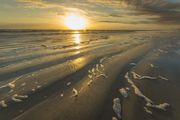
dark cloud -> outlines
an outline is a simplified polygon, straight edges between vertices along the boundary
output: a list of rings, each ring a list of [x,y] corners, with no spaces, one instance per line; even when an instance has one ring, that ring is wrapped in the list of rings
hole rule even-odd
[[[120,0],[121,2],[127,5],[127,7],[131,8],[132,10],[136,10],[137,12],[130,13],[128,14],[135,15],[153,15],[158,17],[159,18],[154,18],[155,21],[161,23],[170,23],[174,24],[180,23],[180,3],[173,3],[169,1],[161,0]]]
[[[101,4],[105,4],[108,6],[114,6],[115,9],[122,9],[122,8],[127,10],[131,12],[125,12],[126,15],[135,16],[143,17],[142,16],[142,15],[151,16],[157,16],[154,18],[148,18],[152,20],[144,22],[145,23],[151,23],[152,21],[155,23],[160,23],[179,24],[180,22],[180,1],[174,2],[171,1],[173,0],[110,0],[90,0],[96,2],[98,1]],[[120,16],[116,13],[117,14],[113,14],[113,17],[117,17]],[[119,21],[111,21],[110,19],[110,21],[115,23],[116,22],[121,22]],[[137,23],[135,22],[137,21],[133,22],[133,21],[129,23]],[[123,12],[120,12],[119,14],[123,14]],[[141,19],[139,22],[140,23],[142,23]],[[121,18],[122,15],[120,15]]]
[[[151,21],[142,20],[138,21],[128,21],[114,20],[107,20],[105,21],[99,21],[97,22],[108,23],[117,23],[130,24],[151,24],[155,22]]]

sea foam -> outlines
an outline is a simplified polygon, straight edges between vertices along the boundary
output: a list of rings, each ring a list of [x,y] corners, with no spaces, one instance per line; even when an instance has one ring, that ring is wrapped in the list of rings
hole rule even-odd
[[[115,98],[114,100],[113,98],[113,109],[119,119],[121,119],[121,108],[120,99],[119,98]]]
[[[77,97],[78,96],[78,92],[74,87],[72,91],[74,95],[72,96]]]
[[[26,95],[21,95],[15,94],[12,96],[12,100],[15,102],[22,102],[22,99],[25,99],[29,97]]]
[[[155,104],[154,103],[150,98],[146,97],[134,83],[129,77],[129,73],[127,72],[125,76],[126,80],[127,78],[128,84],[129,82],[134,89],[135,94],[142,98],[146,101],[146,106],[149,107],[158,109],[166,111],[167,109],[167,108],[171,105],[167,103]]]
[[[7,105],[4,100],[1,100],[0,102],[0,106],[5,108],[6,106],[7,108]]]
[[[123,97],[127,98],[128,97],[128,93],[127,93],[126,89],[122,88],[120,89],[119,90],[119,91]]]

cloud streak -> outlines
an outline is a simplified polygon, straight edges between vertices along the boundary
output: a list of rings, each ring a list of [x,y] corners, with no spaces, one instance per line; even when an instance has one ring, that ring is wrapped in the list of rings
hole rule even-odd
[[[151,15],[155,15],[159,17],[159,18],[154,19],[156,20],[156,22],[162,23],[160,22],[167,23],[180,23],[179,18],[180,20],[180,11],[177,10],[180,10],[180,3],[173,3],[163,0],[147,0],[149,1],[145,0],[120,0],[123,1],[128,5],[131,5],[135,7],[134,9],[138,11],[139,11],[137,15],[143,15],[141,14]]]
[[[180,24],[180,1],[175,3],[170,0],[16,0],[19,2],[31,7],[47,9],[51,9],[55,8],[59,9],[60,13],[57,14],[61,14],[62,11],[63,12],[70,11],[79,12],[88,16],[92,16],[92,19],[94,16],[94,20],[98,22],[115,23],[139,24],[152,24],[150,23],[157,24],[166,24],[164,23],[173,24]]]

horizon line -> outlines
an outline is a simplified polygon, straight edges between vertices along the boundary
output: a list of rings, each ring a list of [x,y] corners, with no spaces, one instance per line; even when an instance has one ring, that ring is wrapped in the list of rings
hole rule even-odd
[[[44,29],[40,29],[34,28],[35,29],[29,28],[0,28],[0,31],[7,30],[20,30],[35,31],[160,31],[175,30],[180,30],[180,28],[174,29],[90,29],[82,30],[84,29],[78,30],[64,29],[46,29],[42,28]]]

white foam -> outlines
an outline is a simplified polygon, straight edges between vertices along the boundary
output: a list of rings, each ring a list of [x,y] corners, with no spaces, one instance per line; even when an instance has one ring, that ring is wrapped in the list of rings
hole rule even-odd
[[[63,97],[64,95],[62,92],[60,96]]]
[[[97,78],[102,76],[106,78],[109,77],[103,73],[100,74],[95,77]]]
[[[129,65],[136,66],[138,64],[134,63],[130,63]]]
[[[34,92],[37,90],[34,88],[31,90]]]
[[[146,76],[142,76],[134,72],[131,72],[133,76],[134,79],[139,79],[137,80],[144,79],[149,79],[154,80],[160,78],[160,79],[168,81],[168,79],[160,75],[157,77]]]
[[[103,73],[103,70],[101,68],[97,67],[96,68],[96,72],[101,73],[99,74]],[[98,65],[98,64],[97,63],[97,65]]]
[[[100,65],[98,64],[96,64],[96,70],[97,72],[102,73],[103,71]]]
[[[16,94],[12,96],[12,100],[16,102],[22,102],[22,100],[15,97],[19,96]]]
[[[145,76],[141,76],[141,79],[150,79],[154,80],[158,78],[157,77]]]
[[[150,79],[154,80],[158,78],[156,77],[146,76],[142,76],[134,72],[131,72],[133,76],[134,79],[139,79],[137,80],[146,79]]]
[[[91,70],[88,70],[89,73],[91,73]]]
[[[125,77],[127,80],[131,85],[134,89],[135,94],[142,98],[146,101],[146,106],[149,107],[160,109],[165,111],[170,105],[167,103],[157,104],[159,105],[154,104],[154,102],[143,94],[139,89],[129,77],[128,71],[125,76]]]
[[[148,103],[153,103],[153,101],[144,95],[134,83],[129,77],[128,71],[125,76],[126,80],[127,78],[128,84],[129,82],[134,89],[135,94],[142,98]]]
[[[72,96],[77,97],[78,96],[78,92],[74,87],[73,90],[72,90],[74,95]]]
[[[15,94],[12,96],[12,100],[16,102],[22,102],[22,100],[20,99],[25,99],[29,97],[26,95],[21,95]]]
[[[98,72],[99,68],[99,64],[96,64],[96,69]]]
[[[159,52],[163,53],[167,53],[169,52],[161,49],[157,49]]]
[[[127,87],[125,89],[128,91],[131,89]]]
[[[96,67],[91,69],[92,70],[88,70],[89,74],[88,73],[88,78],[94,80],[94,79],[102,76],[106,78],[107,78],[107,75],[103,72],[104,70],[104,66],[101,64],[96,64]]]
[[[97,74],[98,74],[97,77],[104,76],[106,79],[107,77],[107,76],[104,72],[104,66],[101,64],[96,66]]]
[[[91,72],[93,73],[91,74],[95,74],[95,68],[92,68]]]
[[[32,72],[31,76],[35,76],[34,72],[33,74]]]
[[[15,102],[22,102],[22,100],[20,99],[18,99],[14,97],[12,97],[12,100]]]
[[[8,85],[11,89],[15,87],[15,84],[13,83],[8,83]]]
[[[160,78],[160,79],[168,81],[168,79],[160,75],[157,77]]]
[[[19,95],[16,97],[24,99],[28,98],[28,95]]]
[[[104,65],[102,64],[99,65],[101,66],[99,67],[104,68]]]
[[[0,87],[0,89],[9,87],[9,88],[13,89],[15,86],[14,82],[11,82],[7,84]]]
[[[94,77],[90,74],[89,73],[88,78],[92,79]]]
[[[101,58],[99,62],[102,63],[106,60],[107,57],[102,57],[104,58]]]
[[[91,85],[93,81],[91,79],[88,83],[88,87],[89,86]]]
[[[104,66],[105,65],[101,64],[99,65],[102,70],[104,70]]]
[[[39,85],[36,87],[38,89],[42,87],[43,86]]]
[[[71,84],[71,82],[69,82],[65,85],[70,86]]]
[[[112,120],[119,120],[115,117],[112,117]]]
[[[1,100],[0,102],[0,106],[5,108],[6,106],[7,108],[7,105],[4,100]]]
[[[121,119],[121,108],[120,99],[119,98],[115,98],[114,100],[113,98],[113,109],[119,119]]]
[[[134,72],[131,72],[133,76],[134,79],[141,79],[141,76],[138,74]]]
[[[146,107],[144,107],[145,112],[152,115],[152,111],[151,111]]]
[[[12,89],[8,92],[11,93],[15,90]]]
[[[25,82],[21,84],[21,86],[25,86],[27,84]]]
[[[127,93],[126,89],[122,88],[120,89],[119,90],[119,91],[123,97],[127,98],[128,97],[128,93]]]
[[[21,76],[16,78],[11,82],[6,84],[0,87],[0,89],[3,88],[4,88],[8,87],[12,89],[16,86],[15,83],[16,81],[23,77],[24,76]]]
[[[159,68],[159,67],[152,64],[150,64],[150,67],[155,68]]]
[[[157,105],[149,103],[147,103],[146,106],[150,107],[155,108],[166,111],[167,109],[170,105],[171,104],[166,103],[162,103]]]

